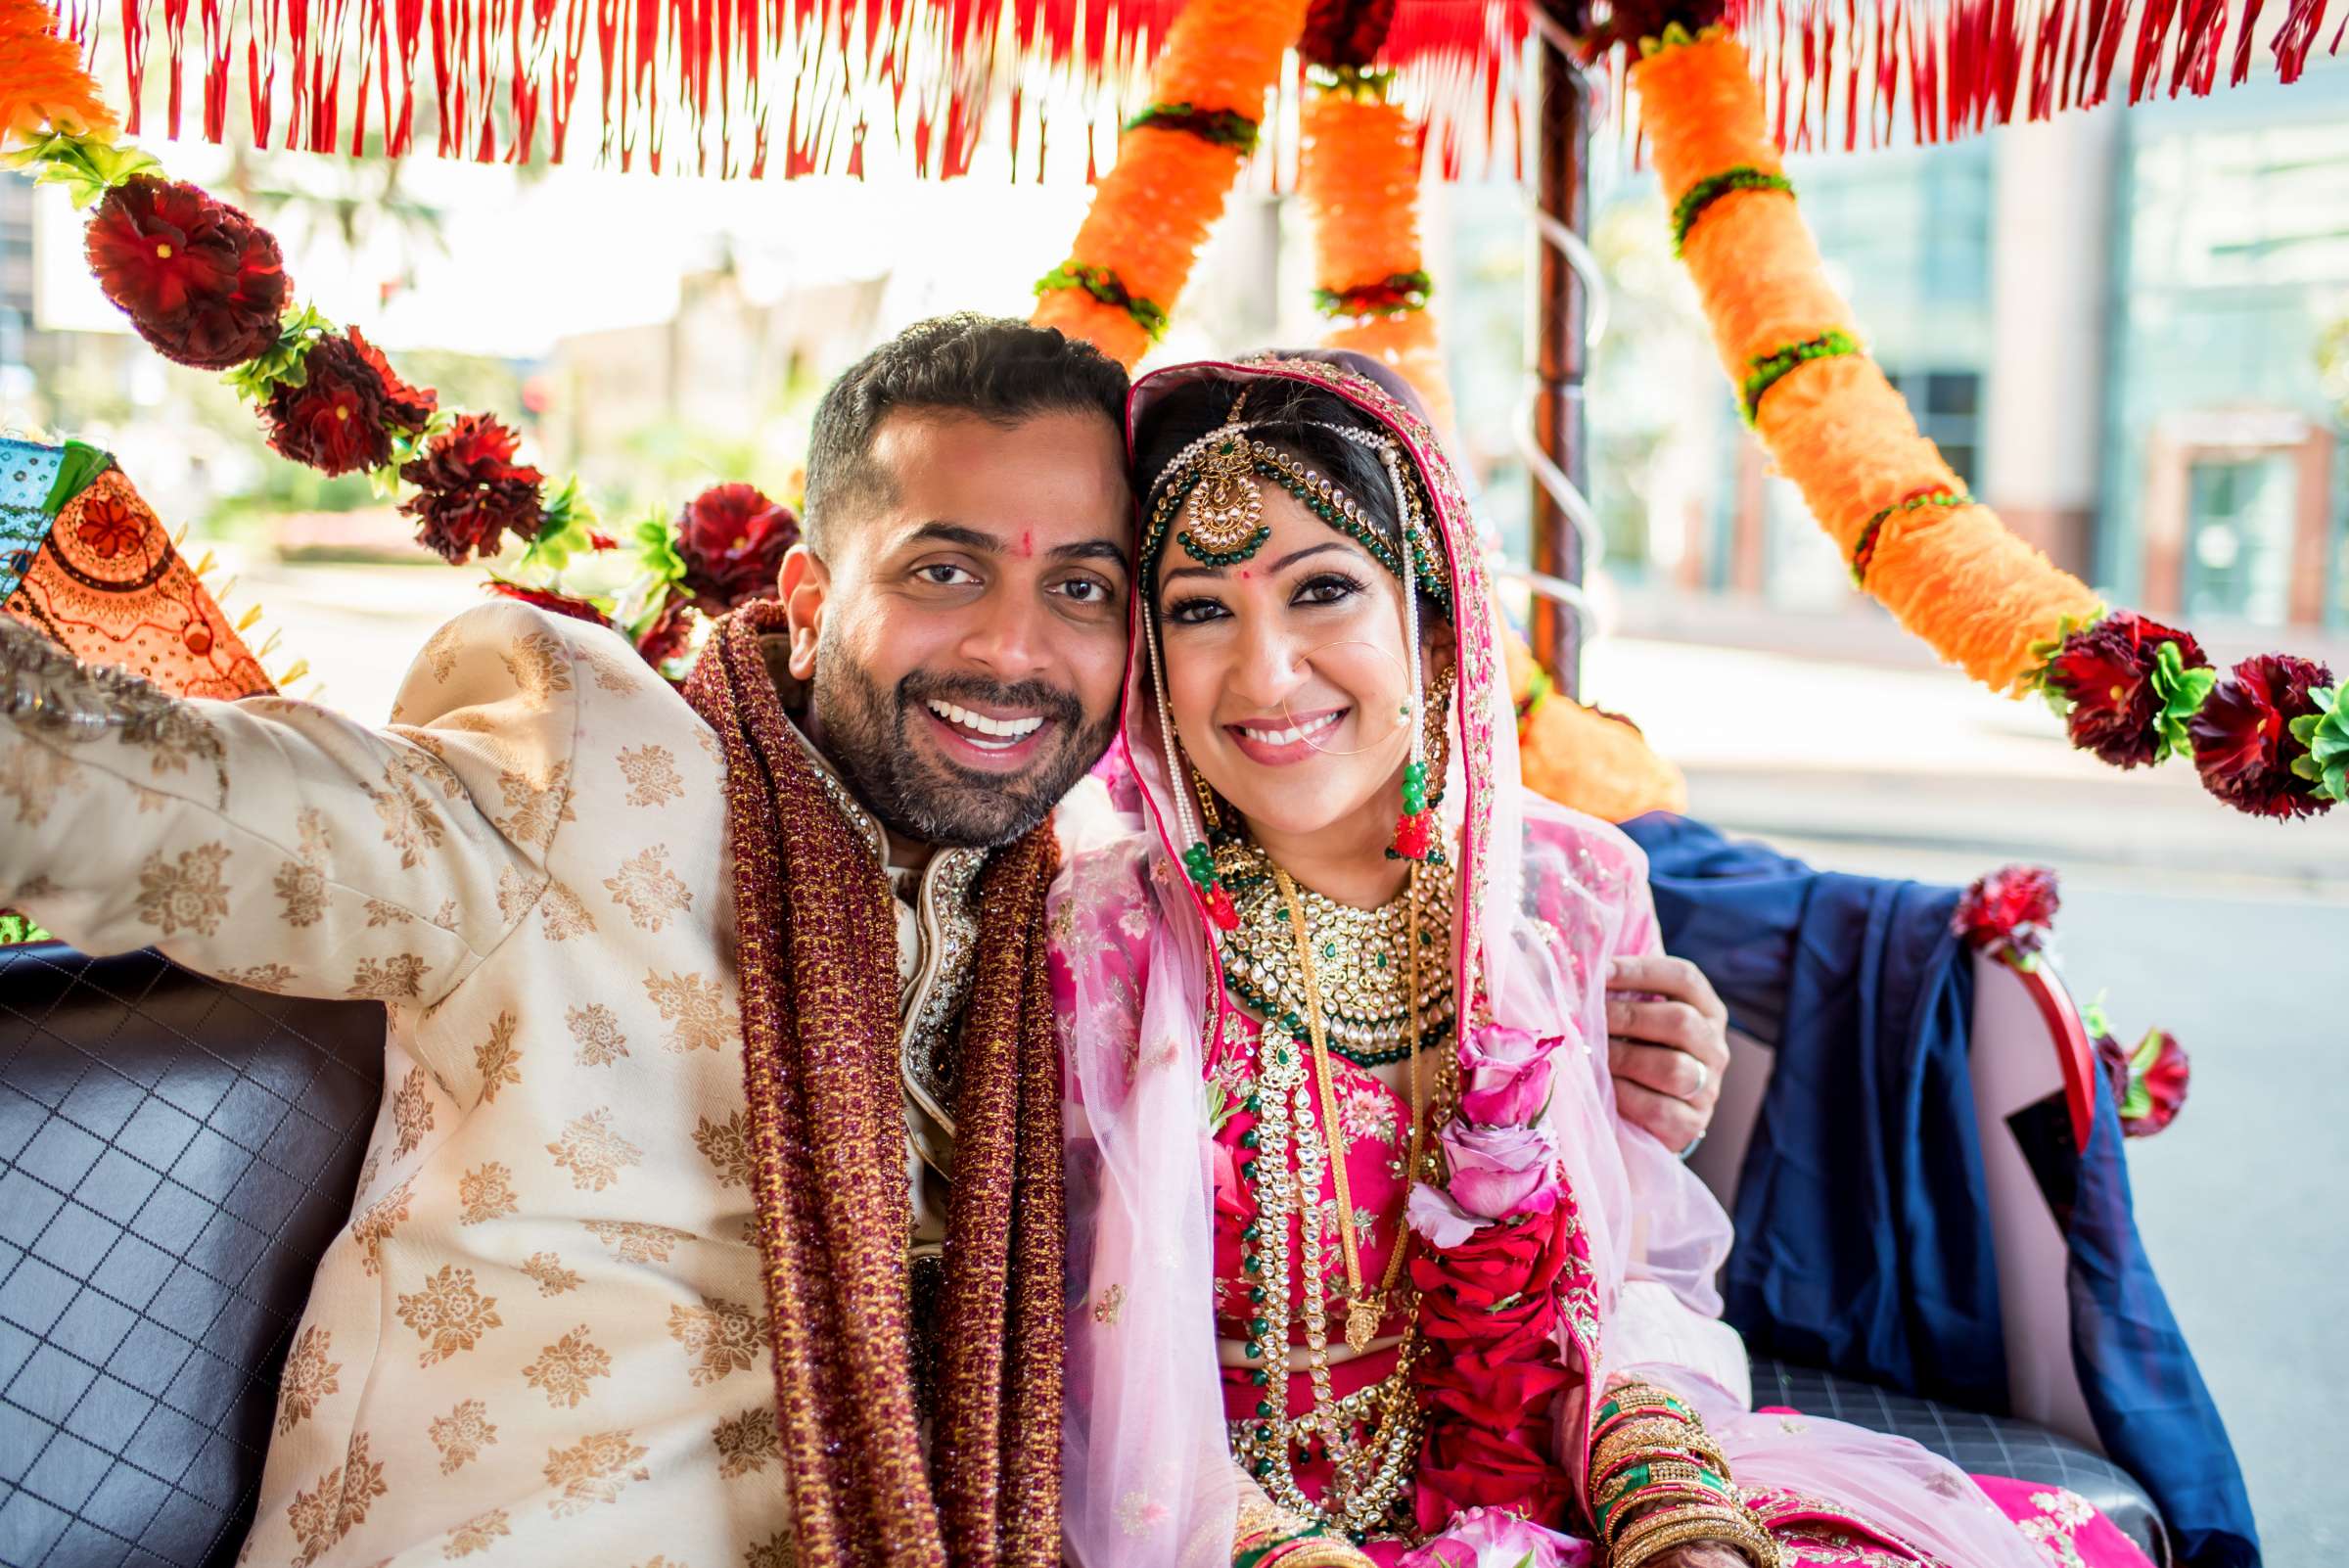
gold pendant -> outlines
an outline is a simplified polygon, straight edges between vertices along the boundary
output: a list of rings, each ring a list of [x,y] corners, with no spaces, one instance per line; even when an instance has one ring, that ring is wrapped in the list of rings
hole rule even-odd
[[[1345,1328],[1345,1340],[1352,1351],[1359,1355],[1364,1352],[1376,1337],[1379,1323],[1383,1314],[1383,1300],[1374,1295],[1355,1298],[1350,1302]]]

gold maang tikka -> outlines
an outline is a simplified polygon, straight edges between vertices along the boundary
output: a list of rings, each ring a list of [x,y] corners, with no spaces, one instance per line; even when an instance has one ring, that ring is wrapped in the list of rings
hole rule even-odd
[[[1228,412],[1222,427],[1206,438],[1197,476],[1183,508],[1184,529],[1175,535],[1187,555],[1204,566],[1219,567],[1250,560],[1271,534],[1263,520],[1264,500],[1255,473],[1256,451],[1246,433],[1252,427],[1241,418],[1251,389],[1243,391]]]

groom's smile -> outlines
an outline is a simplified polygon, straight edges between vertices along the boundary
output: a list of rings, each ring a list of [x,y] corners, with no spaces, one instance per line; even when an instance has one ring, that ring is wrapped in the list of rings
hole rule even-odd
[[[874,813],[902,838],[938,845],[999,845],[1035,827],[1104,751],[1113,735],[1126,657],[1131,522],[1122,444],[1114,423],[1091,408],[1049,407],[1007,422],[944,410],[898,407],[877,422],[861,478],[825,520],[811,552],[786,563],[783,593],[793,619],[793,673],[810,682],[809,733]]]

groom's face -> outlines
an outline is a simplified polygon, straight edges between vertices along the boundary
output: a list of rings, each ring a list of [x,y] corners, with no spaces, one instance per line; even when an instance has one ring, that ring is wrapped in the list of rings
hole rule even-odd
[[[1008,426],[949,411],[897,410],[878,427],[871,453],[875,480],[823,531],[824,559],[797,550],[783,568],[793,674],[810,683],[810,731],[857,795],[893,832],[930,844],[991,847],[1033,829],[1106,749],[1114,730],[1126,665],[1131,509],[1119,432],[1099,411],[1067,409],[1036,413]]]

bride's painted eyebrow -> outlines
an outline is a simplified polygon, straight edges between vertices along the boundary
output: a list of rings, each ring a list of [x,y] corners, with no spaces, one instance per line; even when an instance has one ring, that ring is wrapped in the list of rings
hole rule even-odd
[[[1302,560],[1330,550],[1345,551],[1348,547],[1345,541],[1333,539],[1287,555],[1272,563],[1266,570],[1267,575],[1276,576]],[[1162,584],[1186,576],[1204,576],[1221,579],[1228,576],[1227,569],[1194,565],[1176,568],[1162,575],[1160,579]]]

